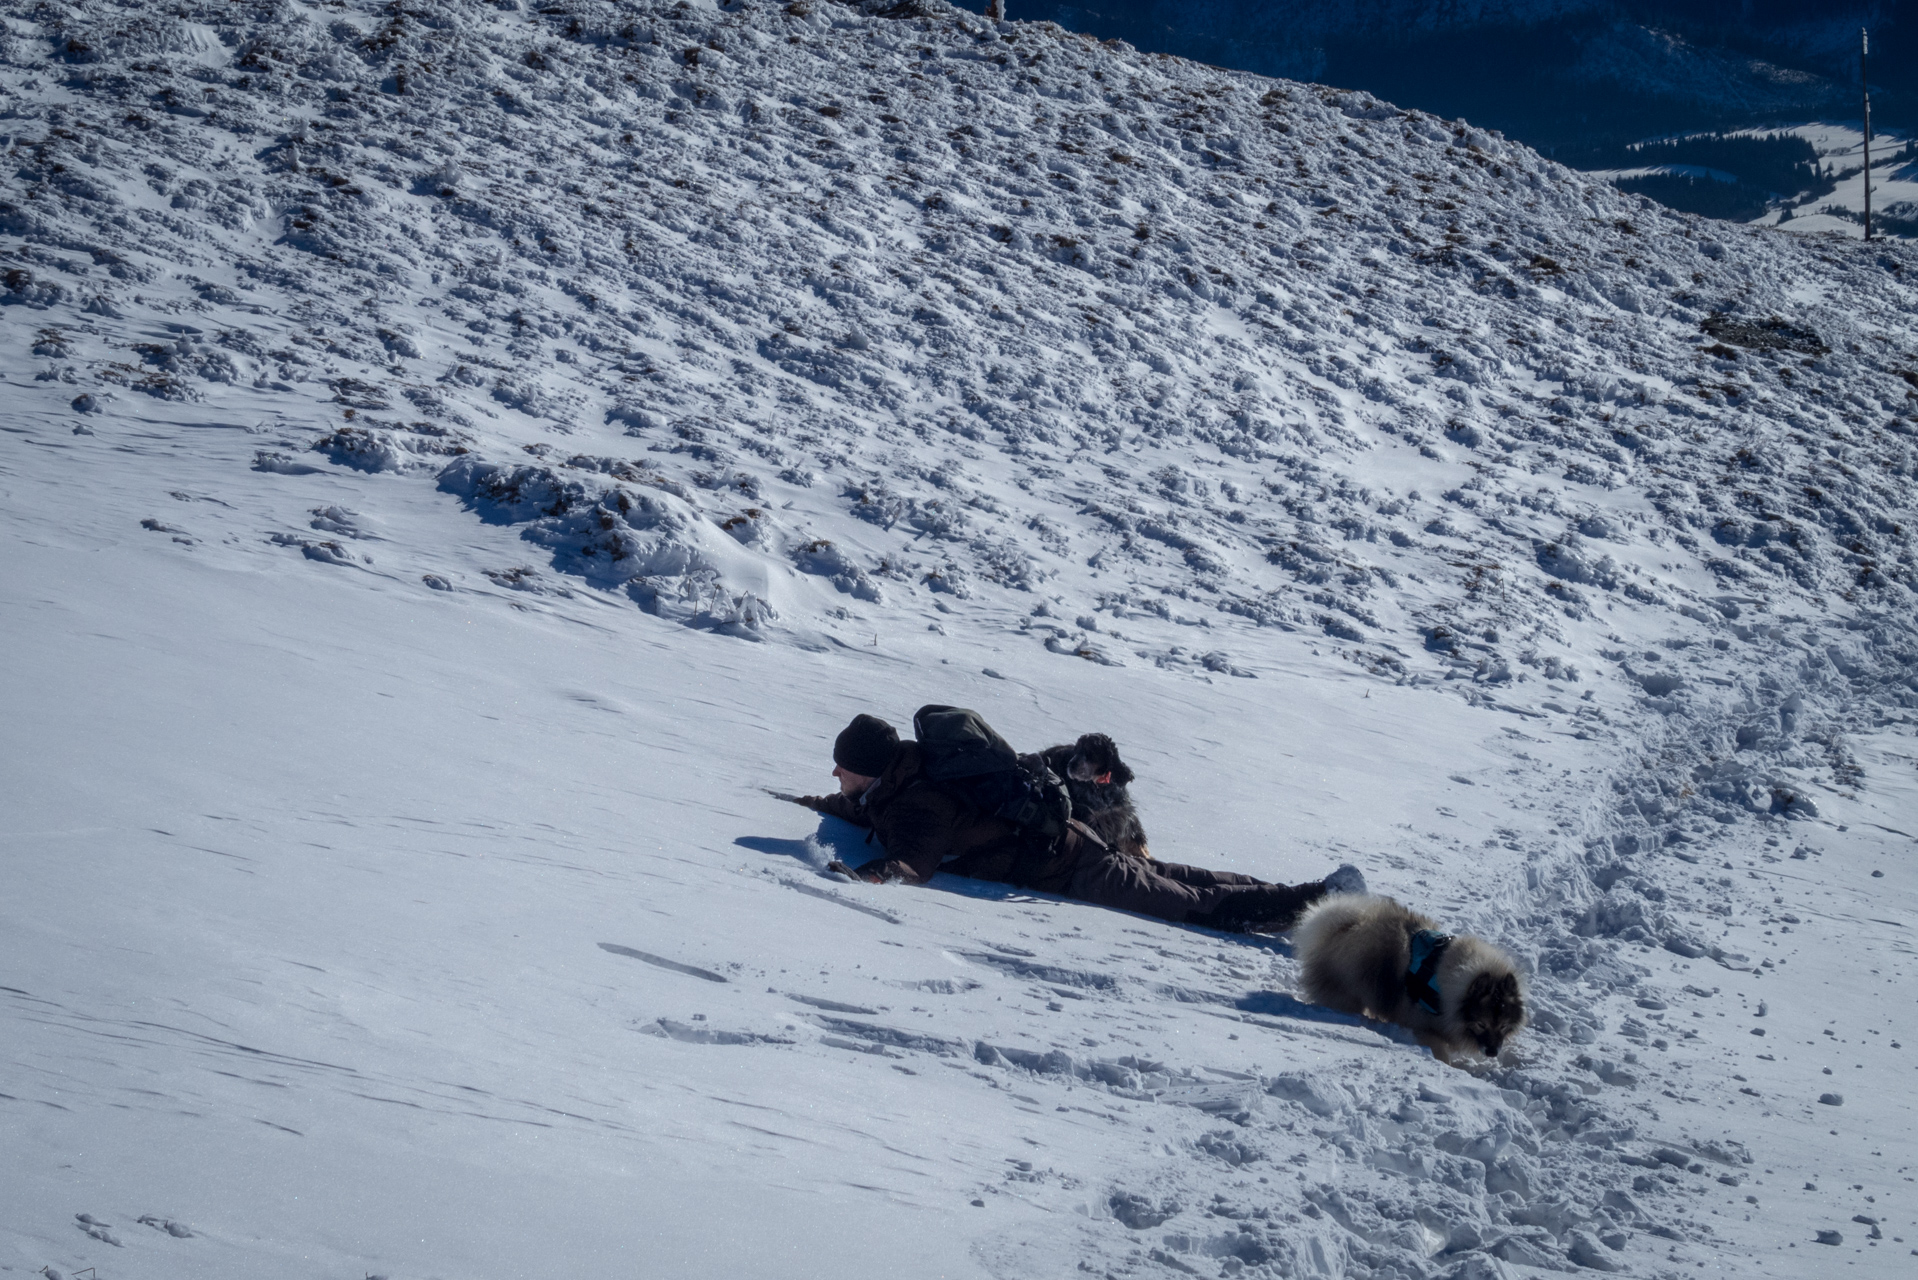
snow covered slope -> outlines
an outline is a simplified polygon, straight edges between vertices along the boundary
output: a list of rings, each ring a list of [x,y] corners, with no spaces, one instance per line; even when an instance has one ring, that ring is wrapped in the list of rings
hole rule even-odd
[[[16,784],[6,848],[3,1267],[172,1275],[915,1274],[1496,1274],[1533,1267],[1804,1275],[1821,1231],[1861,1270],[1903,1270],[1912,1211],[1909,1019],[1914,835],[1912,252],[1695,221],[1591,183],[1497,137],[1339,91],[1233,74],[923,3],[714,7],[10,6],[6,17],[4,238],[6,759]],[[1381,889],[1506,943],[1531,971],[1539,1015],[1508,1061],[1474,1075],[1294,999],[1288,951],[954,880],[916,891],[836,885],[816,871],[848,835],[758,792],[822,785],[829,736],[857,709],[905,720],[920,701],[964,702],[1031,747],[1098,727],[1121,741],[1156,853],[1296,881],[1353,858]]]

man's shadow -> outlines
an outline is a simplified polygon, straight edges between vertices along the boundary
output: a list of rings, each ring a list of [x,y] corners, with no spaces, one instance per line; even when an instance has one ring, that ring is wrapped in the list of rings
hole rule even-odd
[[[867,843],[868,831],[831,816],[820,815],[816,832],[807,837],[798,839],[752,836],[735,838],[734,845],[764,854],[791,858],[814,871],[823,873],[828,863],[836,860],[855,867],[877,855],[879,845]]]
[[[733,841],[736,846],[770,856],[788,858],[817,875],[824,875],[828,862],[839,861],[854,868],[884,852],[876,841],[868,842],[869,831],[828,815],[820,815],[816,831],[802,839],[742,835]],[[1415,1043],[1408,1034],[1380,1023],[1304,1002],[1284,992],[1261,990],[1244,994],[1231,1005],[1242,1013],[1368,1030],[1385,1037]],[[1002,902],[1051,903],[1083,910],[1104,911],[1110,909],[1055,896],[1036,893],[1010,884],[941,873],[924,887],[975,899]],[[1230,934],[1138,916],[1133,917],[1163,928],[1229,939],[1236,944],[1288,957],[1293,954],[1290,940],[1282,935]]]
[[[734,845],[762,854],[792,859],[817,875],[825,876],[828,863],[838,861],[854,868],[883,854],[883,847],[870,837],[872,832],[834,817],[820,814],[817,827],[811,835],[799,839],[756,836],[736,837]],[[1083,910],[1107,911],[1111,909],[1055,895],[1041,893],[1012,884],[951,874],[938,874],[923,887],[983,901],[1055,904]],[[1288,937],[1260,934],[1228,934],[1144,916],[1132,917],[1160,927],[1228,939],[1240,945],[1289,957],[1293,953]]]
[[[767,855],[790,858],[816,874],[825,875],[828,862],[839,861],[853,868],[883,855],[883,847],[875,840],[869,840],[871,832],[832,816],[820,815],[817,828],[810,836],[798,839],[751,836],[737,837],[733,842],[736,846]],[[950,874],[938,874],[923,887],[980,900],[1006,902],[1063,903],[1084,907],[1089,904],[1073,904],[1067,899],[1036,893],[1015,885]]]

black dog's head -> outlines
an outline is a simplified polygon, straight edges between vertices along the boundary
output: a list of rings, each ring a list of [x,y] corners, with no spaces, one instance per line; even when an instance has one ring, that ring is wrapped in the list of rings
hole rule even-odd
[[[1109,736],[1097,733],[1088,733],[1080,737],[1075,744],[1067,765],[1068,776],[1077,781],[1122,786],[1134,779],[1133,771],[1120,759],[1116,746]]]
[[[1504,1042],[1525,1024],[1526,1014],[1523,997],[1516,975],[1508,971],[1501,974],[1481,972],[1473,980],[1460,1003],[1457,1016],[1487,1058],[1496,1058]]]

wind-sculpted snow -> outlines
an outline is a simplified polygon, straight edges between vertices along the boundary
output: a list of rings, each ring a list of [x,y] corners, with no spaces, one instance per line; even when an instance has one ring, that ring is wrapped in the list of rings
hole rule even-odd
[[[15,60],[61,86],[41,95],[45,136],[12,138],[21,166],[7,224],[26,239],[8,297],[27,306],[81,308],[70,323],[101,342],[66,371],[95,390],[199,398],[238,381],[319,391],[365,415],[318,446],[349,465],[398,470],[413,455],[520,447],[561,432],[646,454],[721,523],[758,501],[799,516],[752,516],[778,562],[813,540],[798,525],[859,517],[871,563],[922,587],[1068,591],[1074,612],[1140,592],[1390,647],[1423,623],[1529,623],[1510,646],[1544,657],[1591,605],[1582,584],[1655,605],[1708,607],[1715,593],[1901,585],[1912,567],[1898,491],[1910,465],[1902,360],[1883,324],[1903,301],[1902,259],[1687,222],[1595,187],[1495,138],[1351,95],[1149,60],[1054,31],[826,6],[769,12],[557,6],[537,15],[453,7],[374,11],[322,27],[299,9],[217,10],[116,35],[135,10],[82,6],[15,36]],[[196,318],[110,362],[130,286],[175,266],[193,274]],[[1595,584],[1572,549],[1580,522],[1637,505],[1612,537],[1716,575],[1702,591],[1633,564]],[[1697,328],[1720,313],[1822,333],[1809,366],[1749,323],[1744,355]],[[1439,570],[1450,538],[1499,562],[1477,577],[1404,592],[1400,564]],[[1392,484],[1376,463],[1406,445],[1424,454]],[[992,496],[1006,478],[1027,494],[1017,511]],[[634,461],[584,463],[633,483]],[[185,51],[184,70],[139,58]]]
[[[1324,796],[1269,784],[1267,767],[1349,743],[1269,741],[1265,717],[1309,667],[1426,708],[1395,729],[1451,787],[1491,804],[1443,834],[1404,821],[1358,858],[1519,955],[1537,1007],[1513,1059],[1446,1079],[1403,1036],[1298,1003],[1288,957],[1154,925],[1165,946],[1062,934],[1010,948],[857,886],[739,873],[789,906],[919,939],[957,978],[904,951],[883,981],[938,1010],[794,991],[800,979],[691,961],[640,931],[600,944],[631,981],[704,977],[740,997],[726,1026],[665,1004],[630,1023],[660,1053],[859,1056],[861,1067],[932,1076],[1021,1116],[1065,1115],[1150,1144],[1153,1164],[992,1157],[991,1192],[1074,1206],[1085,1228],[1046,1257],[1090,1270],[1486,1277],[1512,1266],[1657,1269],[1655,1246],[1720,1252],[1736,1242],[1675,1205],[1751,1175],[1713,1092],[1678,1065],[1721,982],[1777,978],[1733,923],[1798,928],[1828,809],[1901,796],[1876,733],[1910,726],[1915,686],[1913,251],[1686,219],[1576,175],[1494,135],[1335,89],[1244,76],[919,0],[774,5],[188,4],[8,4],[0,52],[10,178],[0,196],[0,320],[23,403],[58,389],[59,437],[6,474],[63,478],[31,493],[63,530],[112,519],[180,555],[264,555],[273,572],[565,617],[595,632],[610,616],[666,674],[643,695],[678,708],[654,765],[697,751],[700,786],[763,781],[700,734],[763,694],[753,662],[796,682],[818,655],[895,660],[899,634],[948,638],[1006,690],[1095,689],[1073,715],[1178,705],[1220,776],[1258,776],[1259,837],[1279,849]],[[83,467],[199,467],[166,516],[106,506]],[[1212,1067],[1146,1022],[1253,1027],[1287,1056],[1258,1070]],[[1382,813],[1408,788],[1382,738],[1346,767]],[[265,499],[320,479],[356,487],[301,500],[293,528],[256,528]],[[1101,1035],[1007,1034],[1003,999]],[[628,1133],[611,1102],[528,1109]],[[975,1252],[998,1275],[1042,1274],[1002,1239]],[[1228,745],[1202,737],[1220,709],[1244,709]],[[631,711],[600,690],[566,694],[594,715]],[[833,856],[814,838],[793,852],[812,872]],[[472,535],[434,542],[428,508]],[[394,1078],[381,1097],[441,1098]],[[853,691],[901,687],[890,667]]]
[[[662,617],[748,636],[857,636],[864,610],[967,616],[1085,659],[1221,670],[1227,655],[1271,628],[1323,635],[1372,671],[1494,699],[1542,678],[1579,693],[1614,668],[1666,709],[1765,721],[1807,681],[1901,705],[1911,583],[1912,368],[1904,326],[1906,249],[1813,243],[1675,216],[1572,175],[1499,138],[1345,92],[1229,74],[1037,27],[988,25],[929,2],[889,8],[551,5],[537,13],[472,6],[208,9],[157,18],[105,3],[21,11],[10,28],[10,72],[23,95],[11,135],[9,308],[87,407],[135,394],[199,402],[245,384],[279,393],[296,432],[329,399],[348,421],[301,442],[338,464],[374,471],[428,471],[487,518],[521,521],[558,571],[615,587]],[[1837,631],[1812,640],[1801,679],[1769,689],[1746,676],[1750,646],[1796,649],[1792,622],[1837,602]],[[1770,807],[1767,776],[1732,783],[1714,769],[1714,797],[1736,808]],[[1608,639],[1626,616],[1672,640],[1656,659]]]

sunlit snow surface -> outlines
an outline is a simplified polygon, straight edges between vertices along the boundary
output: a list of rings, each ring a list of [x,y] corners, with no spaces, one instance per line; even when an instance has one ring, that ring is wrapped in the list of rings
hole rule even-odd
[[[1906,1274],[1913,1230],[1914,661],[1912,252],[1686,219],[1579,178],[1499,138],[1335,90],[1243,76],[913,2],[887,14],[839,6],[7,6],[0,225],[6,808],[0,923],[0,1268],[107,1276],[1522,1275],[1537,1267],[1668,1275]],[[1498,1066],[1463,1072],[1382,1031],[1299,1004],[1284,941],[1224,937],[948,877],[925,889],[843,885],[819,868],[870,850],[760,790],[825,790],[830,735],[862,708],[904,722],[925,701],[970,704],[1029,748],[1100,728],[1119,739],[1155,854],[1296,881],[1355,860],[1377,888],[1509,946],[1530,973],[1537,1020]]]

